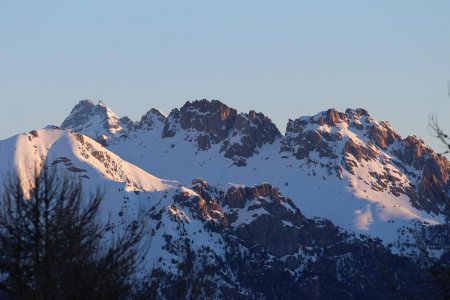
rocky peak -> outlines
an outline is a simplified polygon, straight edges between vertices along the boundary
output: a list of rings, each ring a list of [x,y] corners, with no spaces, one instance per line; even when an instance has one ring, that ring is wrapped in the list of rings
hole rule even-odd
[[[192,102],[186,102],[184,106],[180,110],[180,115],[179,119],[182,130],[195,130],[199,132],[206,132],[211,134],[211,137],[219,141],[224,139],[228,136],[228,132],[235,122],[238,115],[237,111],[216,100],[209,101],[205,99],[201,100],[197,100]]]
[[[96,104],[90,100],[81,100],[72,110],[68,117],[61,123],[61,128],[66,129],[70,129],[76,132],[79,132],[91,137],[96,140],[105,144],[110,137],[127,132],[133,126],[133,122],[128,117],[118,118],[105,104],[100,101]]]
[[[143,115],[140,121],[137,126],[137,127],[141,129],[144,128],[148,130],[152,129],[158,124],[164,124],[166,117],[162,112],[155,108],[151,108],[145,115]]]
[[[307,158],[312,151],[318,151],[321,157],[331,155],[331,148],[344,139],[347,140],[352,136],[357,135],[362,142],[367,140],[381,149],[385,150],[396,141],[402,139],[390,126],[386,121],[379,122],[374,120],[365,109],[359,108],[355,109],[348,109],[343,113],[331,108],[314,116],[301,117],[295,120],[289,120],[286,131],[286,137],[281,150],[291,152],[299,159]],[[357,145],[348,144],[346,149],[355,150]],[[353,153],[356,158],[368,157],[360,153]]]
[[[338,112],[335,108],[331,108],[326,111],[321,112],[313,116],[304,116],[299,118],[295,120],[297,124],[302,125],[313,124],[317,124],[322,126],[326,125],[332,127],[336,127],[340,123],[346,123],[350,126],[355,126],[356,124],[357,129],[362,124],[369,123],[374,120],[370,116],[367,110],[360,108],[352,109],[348,109],[344,112]]]
[[[322,124],[326,123],[327,124],[330,126],[335,126],[339,123],[345,120],[345,116],[346,117],[344,113],[339,112],[333,108],[334,109],[330,109],[323,113],[321,117],[320,118],[319,122]]]
[[[209,101],[205,99],[191,102],[188,101],[182,108],[173,110],[166,121],[162,136],[165,137],[171,137],[181,130],[188,132],[194,133],[197,144],[199,150],[207,150],[214,144],[222,143],[221,151],[228,158],[234,159],[237,165],[245,165],[245,159],[256,153],[258,148],[267,143],[271,145],[276,139],[282,136],[276,127],[266,115],[251,110],[248,114],[240,113],[217,100]]]
[[[369,172],[372,179],[372,190],[385,190],[395,195],[405,194],[410,198],[413,206],[418,209],[438,214],[443,212],[442,206],[448,199],[450,180],[450,166],[447,159],[435,153],[415,136],[410,136],[404,139],[385,121],[375,121],[365,109],[347,109],[344,113],[331,109],[313,116],[299,118],[295,120],[289,120],[284,141],[280,150],[285,155],[290,154],[298,159],[313,163],[322,159],[321,164],[328,167],[330,172],[341,177],[343,168],[356,177],[356,169],[368,164],[378,164],[379,170],[385,169],[380,173],[374,169]],[[398,184],[393,180],[397,175],[386,166],[385,158],[392,162],[393,166],[408,178],[408,183]],[[442,199],[442,201],[431,201],[431,199]]]

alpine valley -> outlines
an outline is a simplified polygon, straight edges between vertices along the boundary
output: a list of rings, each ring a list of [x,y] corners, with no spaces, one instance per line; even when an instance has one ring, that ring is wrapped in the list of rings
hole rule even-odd
[[[138,121],[116,116],[105,104],[82,99],[60,126],[49,126],[0,141],[0,173],[5,174],[16,172],[23,178],[30,178],[36,168],[46,164],[66,170],[79,178],[88,190],[101,187],[106,193],[101,216],[119,224],[124,217],[133,217],[143,207],[147,210],[149,247],[138,276],[144,298],[179,299],[225,298],[230,299],[438,299],[445,295],[428,267],[435,263],[448,265],[450,261],[450,164],[446,157],[436,153],[415,136],[401,137],[387,122],[374,120],[365,109],[348,109],[343,113],[334,109],[288,121],[284,136],[266,115],[253,111],[241,113],[216,100],[195,100],[173,110],[167,116],[153,107]]]

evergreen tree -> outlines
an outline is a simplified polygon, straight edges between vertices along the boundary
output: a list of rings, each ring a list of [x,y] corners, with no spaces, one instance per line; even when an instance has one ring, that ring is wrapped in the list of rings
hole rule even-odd
[[[16,175],[5,179],[3,195],[0,200],[0,290],[11,299],[118,299],[126,296],[130,288],[130,281],[142,256],[141,242],[144,225],[139,217],[123,229],[120,234],[111,232],[110,227],[99,220],[99,211],[104,195],[99,189],[88,196],[83,192],[81,182],[49,167],[44,167],[40,173],[35,175],[30,183],[31,189],[25,191],[23,183]]]

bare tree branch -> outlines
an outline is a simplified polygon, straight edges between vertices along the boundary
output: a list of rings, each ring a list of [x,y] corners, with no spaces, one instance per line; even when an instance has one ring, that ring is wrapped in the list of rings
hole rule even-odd
[[[439,139],[447,149],[445,152],[441,153],[442,154],[446,154],[450,153],[450,139],[449,135],[444,132],[441,128],[439,124],[437,114],[432,114],[434,115],[431,115],[430,114],[428,128],[429,126],[430,134]]]

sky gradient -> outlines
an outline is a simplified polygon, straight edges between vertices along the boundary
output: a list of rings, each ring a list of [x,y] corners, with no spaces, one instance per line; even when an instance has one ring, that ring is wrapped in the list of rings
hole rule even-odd
[[[120,116],[127,115],[136,121],[153,106],[168,114],[172,108],[183,106],[185,101],[205,98],[219,100],[241,111],[257,110],[269,115],[283,133],[288,119],[313,114],[334,107],[340,109],[365,107],[374,118],[387,121],[404,136],[414,133],[440,152],[444,149],[429,133],[427,125],[430,114],[437,113],[442,127],[450,129],[450,101],[447,88],[450,72],[450,1],[211,1],[34,1],[0,1],[0,139],[51,124],[59,125],[80,99],[101,100]]]

